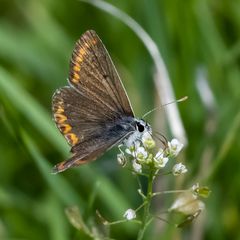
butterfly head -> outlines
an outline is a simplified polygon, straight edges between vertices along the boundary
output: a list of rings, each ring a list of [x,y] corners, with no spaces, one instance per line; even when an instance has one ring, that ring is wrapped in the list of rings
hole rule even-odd
[[[136,119],[136,125],[135,127],[137,132],[141,135],[145,133],[146,132],[150,133],[151,134],[152,134],[152,130],[150,125],[148,123],[141,119]]]

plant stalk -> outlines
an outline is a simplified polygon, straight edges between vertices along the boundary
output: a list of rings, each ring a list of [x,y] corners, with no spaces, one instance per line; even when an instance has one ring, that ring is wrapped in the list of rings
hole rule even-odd
[[[149,213],[151,202],[152,197],[153,193],[152,191],[153,187],[154,175],[154,170],[152,170],[149,175],[148,180],[147,194],[146,194],[144,210],[142,224],[141,229],[139,231],[137,240],[142,240],[146,229],[149,223],[149,218],[150,214]]]

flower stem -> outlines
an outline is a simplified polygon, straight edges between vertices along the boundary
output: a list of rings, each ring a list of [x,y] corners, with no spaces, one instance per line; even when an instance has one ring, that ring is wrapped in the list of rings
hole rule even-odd
[[[148,180],[148,184],[146,197],[144,201],[144,211],[143,216],[141,229],[139,231],[137,240],[142,240],[146,229],[149,224],[149,215],[150,217],[149,211],[151,203],[152,195],[154,193],[152,193],[154,177],[154,170],[152,170],[149,175]]]
[[[172,190],[157,192],[153,193],[152,196],[153,197],[164,194],[180,193],[189,192],[191,192],[191,189],[186,189],[188,190]]]

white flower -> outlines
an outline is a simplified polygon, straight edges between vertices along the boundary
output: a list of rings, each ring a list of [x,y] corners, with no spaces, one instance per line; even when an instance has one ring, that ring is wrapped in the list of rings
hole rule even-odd
[[[150,133],[149,132],[145,132],[142,136],[142,142],[144,146],[145,147],[149,149],[150,149],[154,148],[156,144],[155,143],[155,142],[152,137]]]
[[[135,157],[136,148],[137,150],[140,146],[140,141],[136,141],[135,140],[134,145],[132,145],[128,148],[126,148],[125,152],[130,155],[134,156]]]
[[[168,147],[169,153],[170,155],[175,157],[176,156],[177,156],[182,149],[183,148],[183,144],[181,143],[176,139],[172,139],[171,142],[168,142]]]
[[[128,220],[132,220],[132,219],[136,218],[136,213],[133,209],[130,209],[126,210],[126,211],[123,216],[125,218]]]
[[[175,164],[173,167],[172,172],[174,176],[178,176],[187,172],[188,171],[186,167],[186,166],[181,163],[177,163],[179,164]]]
[[[161,149],[160,149],[155,156],[153,160],[154,160],[154,164],[156,168],[161,168],[165,167],[165,166],[169,159],[166,157],[164,157],[164,151]]]
[[[133,168],[135,172],[140,173],[142,172],[142,165],[136,162],[135,158],[132,163]]]
[[[135,158],[136,156],[137,160],[142,161],[147,158],[148,154],[146,150],[145,151],[144,147],[138,147],[135,152]]]

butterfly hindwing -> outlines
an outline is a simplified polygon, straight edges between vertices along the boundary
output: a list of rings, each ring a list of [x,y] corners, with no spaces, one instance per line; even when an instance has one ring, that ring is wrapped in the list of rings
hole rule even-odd
[[[95,135],[88,139],[81,142],[74,146],[73,146],[71,151],[73,155],[72,156],[71,158],[65,161],[58,163],[53,169],[53,173],[56,173],[61,172],[71,167],[75,167],[89,162],[95,160],[99,157],[106,151],[116,144],[120,142],[123,138],[125,138],[127,134],[123,132],[118,134],[119,135],[106,136],[104,131],[100,131],[95,133]]]

